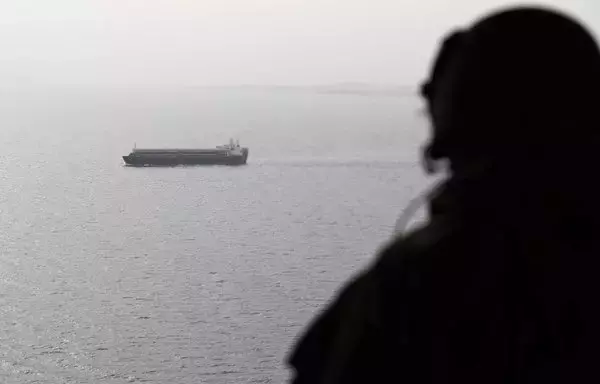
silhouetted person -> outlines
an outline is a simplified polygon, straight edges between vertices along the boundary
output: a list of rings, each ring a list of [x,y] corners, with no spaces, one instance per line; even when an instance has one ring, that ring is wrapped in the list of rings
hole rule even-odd
[[[447,38],[434,64],[430,79],[423,88],[433,126],[432,139],[425,152],[429,162],[446,159],[450,165],[450,176],[431,198],[429,223],[414,231],[396,238],[382,250],[374,264],[343,288],[337,298],[311,325],[294,350],[289,362],[296,370],[295,384],[380,383],[600,383],[600,236],[600,52],[594,39],[578,22],[549,10],[534,8],[515,8],[496,13]]]

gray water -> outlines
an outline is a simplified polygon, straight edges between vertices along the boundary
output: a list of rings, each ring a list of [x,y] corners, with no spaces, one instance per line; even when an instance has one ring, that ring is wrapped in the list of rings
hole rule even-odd
[[[417,99],[280,92],[191,89],[178,91],[50,90],[4,92],[0,106],[0,379],[2,383],[284,383],[289,375],[283,360],[304,326],[332,297],[341,283],[372,261],[375,251],[389,239],[396,219],[405,204],[426,184],[417,165],[418,148],[426,134],[426,123],[418,114]],[[233,135],[251,149],[247,167],[124,168],[120,156],[128,153],[135,141],[138,146],[210,146],[223,143]]]

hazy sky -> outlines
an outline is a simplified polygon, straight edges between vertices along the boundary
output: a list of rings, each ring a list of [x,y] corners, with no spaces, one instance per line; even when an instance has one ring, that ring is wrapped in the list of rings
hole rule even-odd
[[[5,86],[33,84],[98,84],[131,86],[145,85],[313,84],[349,81],[411,85],[417,83],[425,74],[440,37],[451,28],[469,22],[494,7],[518,2],[486,0],[0,0],[0,80]],[[533,2],[551,5],[567,11],[585,21],[595,34],[600,34],[600,0],[549,0]]]

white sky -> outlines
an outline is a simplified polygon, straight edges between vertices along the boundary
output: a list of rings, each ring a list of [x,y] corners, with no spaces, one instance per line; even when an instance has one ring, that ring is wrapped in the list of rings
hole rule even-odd
[[[468,23],[496,6],[517,3],[493,0],[0,0],[0,84],[8,85],[42,84],[96,84],[129,86],[184,85],[285,84],[306,85],[349,81],[414,85],[425,75],[440,38],[450,28]],[[582,19],[596,34],[600,35],[600,0],[548,0],[532,2],[556,6]]]

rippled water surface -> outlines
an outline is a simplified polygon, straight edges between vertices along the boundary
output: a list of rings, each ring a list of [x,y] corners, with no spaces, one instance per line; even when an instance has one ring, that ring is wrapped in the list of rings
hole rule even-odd
[[[402,206],[425,185],[416,161],[418,148],[426,133],[416,99],[222,90],[150,91],[48,90],[2,95],[0,153],[0,381],[4,383],[284,383],[290,374],[282,362],[301,329],[328,301],[342,282],[368,263],[377,249],[388,239]],[[250,148],[249,165],[241,167],[124,168],[120,159],[136,141],[138,146],[212,146],[226,141],[232,135]]]

